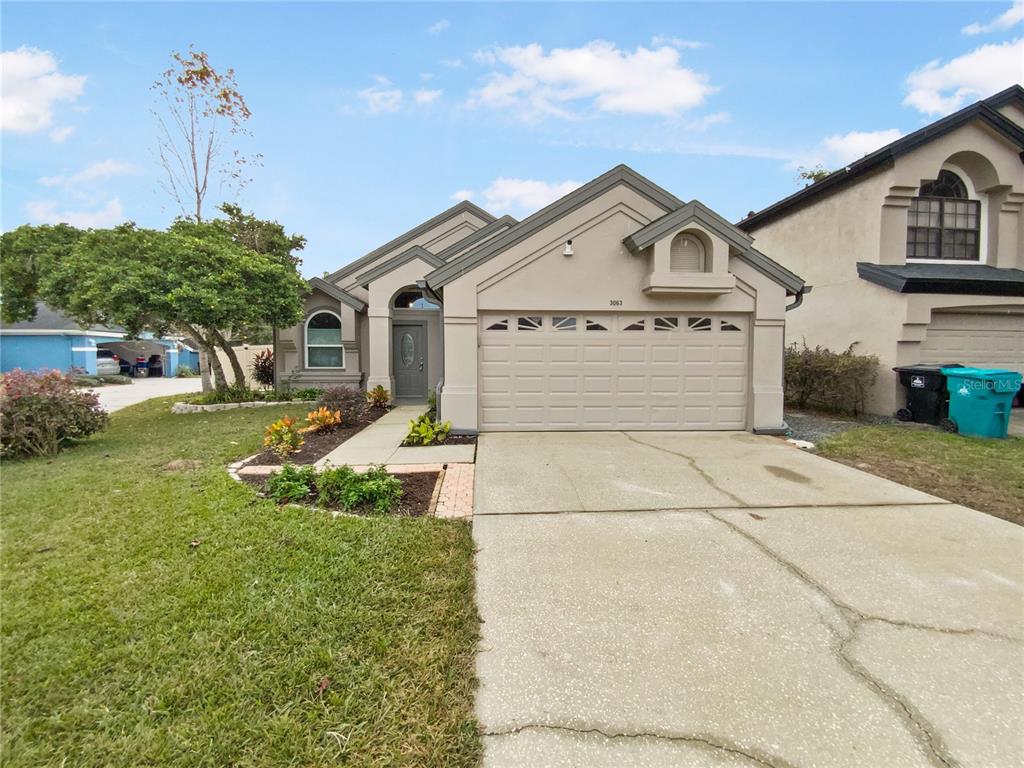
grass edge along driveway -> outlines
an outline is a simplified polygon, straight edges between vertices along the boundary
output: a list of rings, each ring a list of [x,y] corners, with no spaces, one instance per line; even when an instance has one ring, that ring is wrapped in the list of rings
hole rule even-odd
[[[480,749],[472,707],[478,617],[473,596],[472,543],[467,524],[434,519],[338,518],[296,507],[278,508],[228,477],[223,465],[258,450],[264,425],[285,414],[298,415],[301,407],[288,406],[171,416],[168,398],[135,406],[113,415],[109,430],[55,458],[6,463],[2,469],[2,755],[5,766],[69,765],[254,766],[468,766],[477,764]],[[197,469],[173,472],[164,467],[176,458],[200,461]]]
[[[818,445],[818,451],[825,456],[928,493],[1024,526],[1024,438],[989,439],[966,437],[933,430],[902,426],[872,426],[856,428],[830,437]]]

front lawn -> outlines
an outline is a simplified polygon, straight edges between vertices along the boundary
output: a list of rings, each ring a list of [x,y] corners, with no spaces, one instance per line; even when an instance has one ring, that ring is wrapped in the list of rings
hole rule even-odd
[[[5,464],[2,469],[2,761],[5,766],[324,766],[469,766],[477,763],[480,747],[472,712],[477,617],[473,599],[472,542],[466,524],[429,518],[340,518],[295,507],[278,508],[227,476],[223,465],[258,450],[264,425],[284,415],[303,416],[308,406],[287,406],[187,415],[169,415],[169,398],[118,411],[107,431],[55,458]]]
[[[1024,438],[1009,438],[1002,440],[971,438],[930,430],[896,426],[860,427],[829,437],[817,446],[821,454],[951,501],[1024,525]]]

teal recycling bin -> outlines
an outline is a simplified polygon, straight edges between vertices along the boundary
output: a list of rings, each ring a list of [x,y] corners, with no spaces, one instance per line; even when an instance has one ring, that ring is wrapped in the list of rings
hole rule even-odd
[[[972,368],[951,368],[942,368],[942,373],[946,376],[949,395],[949,421],[943,426],[964,435],[984,437],[1003,438],[1007,436],[1012,401],[1021,386],[1022,374],[1007,370]]]

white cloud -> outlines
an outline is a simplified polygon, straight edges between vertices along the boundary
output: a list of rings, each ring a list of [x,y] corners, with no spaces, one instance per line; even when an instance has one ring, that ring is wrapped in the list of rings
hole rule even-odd
[[[461,68],[463,64],[462,60],[458,58],[452,59],[442,59],[440,63],[444,66],[448,68]]]
[[[700,49],[710,46],[705,42],[683,39],[676,37],[657,35],[652,38],[651,43],[652,47],[660,47],[666,45],[680,49]]]
[[[61,144],[74,133],[75,128],[70,126],[63,126],[52,130],[49,135],[51,139],[54,143]]]
[[[494,180],[482,193],[484,205],[488,210],[501,211],[533,212],[547,205],[581,186],[581,182],[569,180],[557,182],[549,182],[537,180],[500,177]],[[461,190],[453,195],[453,199],[469,199],[474,196],[471,190]]]
[[[0,52],[0,90],[2,97],[0,108],[0,127],[4,131],[27,134],[40,132],[53,127],[53,109],[56,102],[64,101],[72,102],[82,94],[86,80],[85,76],[60,74],[57,60],[52,53],[22,46],[16,50]],[[68,137],[58,128],[53,137],[58,142]]]
[[[584,103],[602,112],[670,116],[700,104],[716,89],[709,84],[707,76],[681,66],[679,50],[667,45],[652,50],[641,46],[634,51],[620,50],[615,44],[603,41],[593,41],[578,48],[556,48],[547,53],[539,44],[497,48],[482,52],[476,57],[481,63],[503,65],[507,70],[491,73],[485,85],[471,94],[468,105],[516,109],[527,118],[535,119],[543,116],[574,117],[574,110]]]
[[[442,95],[443,91],[439,89],[434,90],[422,89],[424,90],[419,90],[414,93],[414,99],[417,104],[427,104],[431,103],[437,99]]]
[[[1024,37],[1000,44],[987,44],[945,63],[935,60],[912,72],[906,79],[906,85],[909,91],[903,103],[929,115],[950,113],[964,105],[966,101],[986,97],[1024,79]]]
[[[450,22],[445,19],[441,19],[427,28],[426,33],[433,35],[438,35],[450,26]]]
[[[110,227],[120,223],[124,220],[124,213],[120,198],[114,197],[96,211],[57,211],[57,201],[38,201],[28,203],[25,207],[26,214],[33,223],[44,224],[66,223],[79,228],[101,228]]]
[[[113,160],[105,160],[94,163],[75,173],[67,176],[62,175],[43,177],[37,180],[39,184],[50,187],[64,185],[70,187],[79,186],[93,182],[102,181],[115,176],[127,175],[136,171],[135,167],[130,164]]]
[[[975,35],[1009,29],[1021,22],[1024,18],[1024,0],[1017,0],[1010,8],[990,22],[985,24],[976,22],[965,27],[961,30],[963,34],[970,35]]]
[[[801,153],[800,157],[792,160],[790,168],[807,167],[812,168],[820,164],[828,170],[838,169],[900,138],[903,134],[897,128],[874,131],[851,131],[845,134],[836,134],[826,137],[819,146],[809,152]]]
[[[463,189],[455,192],[450,198],[458,202],[471,200],[474,195],[474,191],[467,189]]]
[[[358,95],[365,103],[368,111],[372,114],[395,112],[400,108],[403,95],[401,90],[386,87],[389,82],[384,78],[378,78],[380,85],[370,87],[359,91]]]
[[[699,132],[704,131],[713,126],[729,123],[731,120],[730,112],[722,111],[709,114],[692,121],[686,123],[686,127],[690,130]]]

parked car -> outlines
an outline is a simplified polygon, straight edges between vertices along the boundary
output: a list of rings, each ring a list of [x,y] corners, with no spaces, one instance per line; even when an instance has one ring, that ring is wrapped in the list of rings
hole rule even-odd
[[[101,376],[111,376],[121,374],[121,364],[119,356],[115,354],[110,350],[102,349],[98,349],[96,354],[97,358],[97,374]]]

